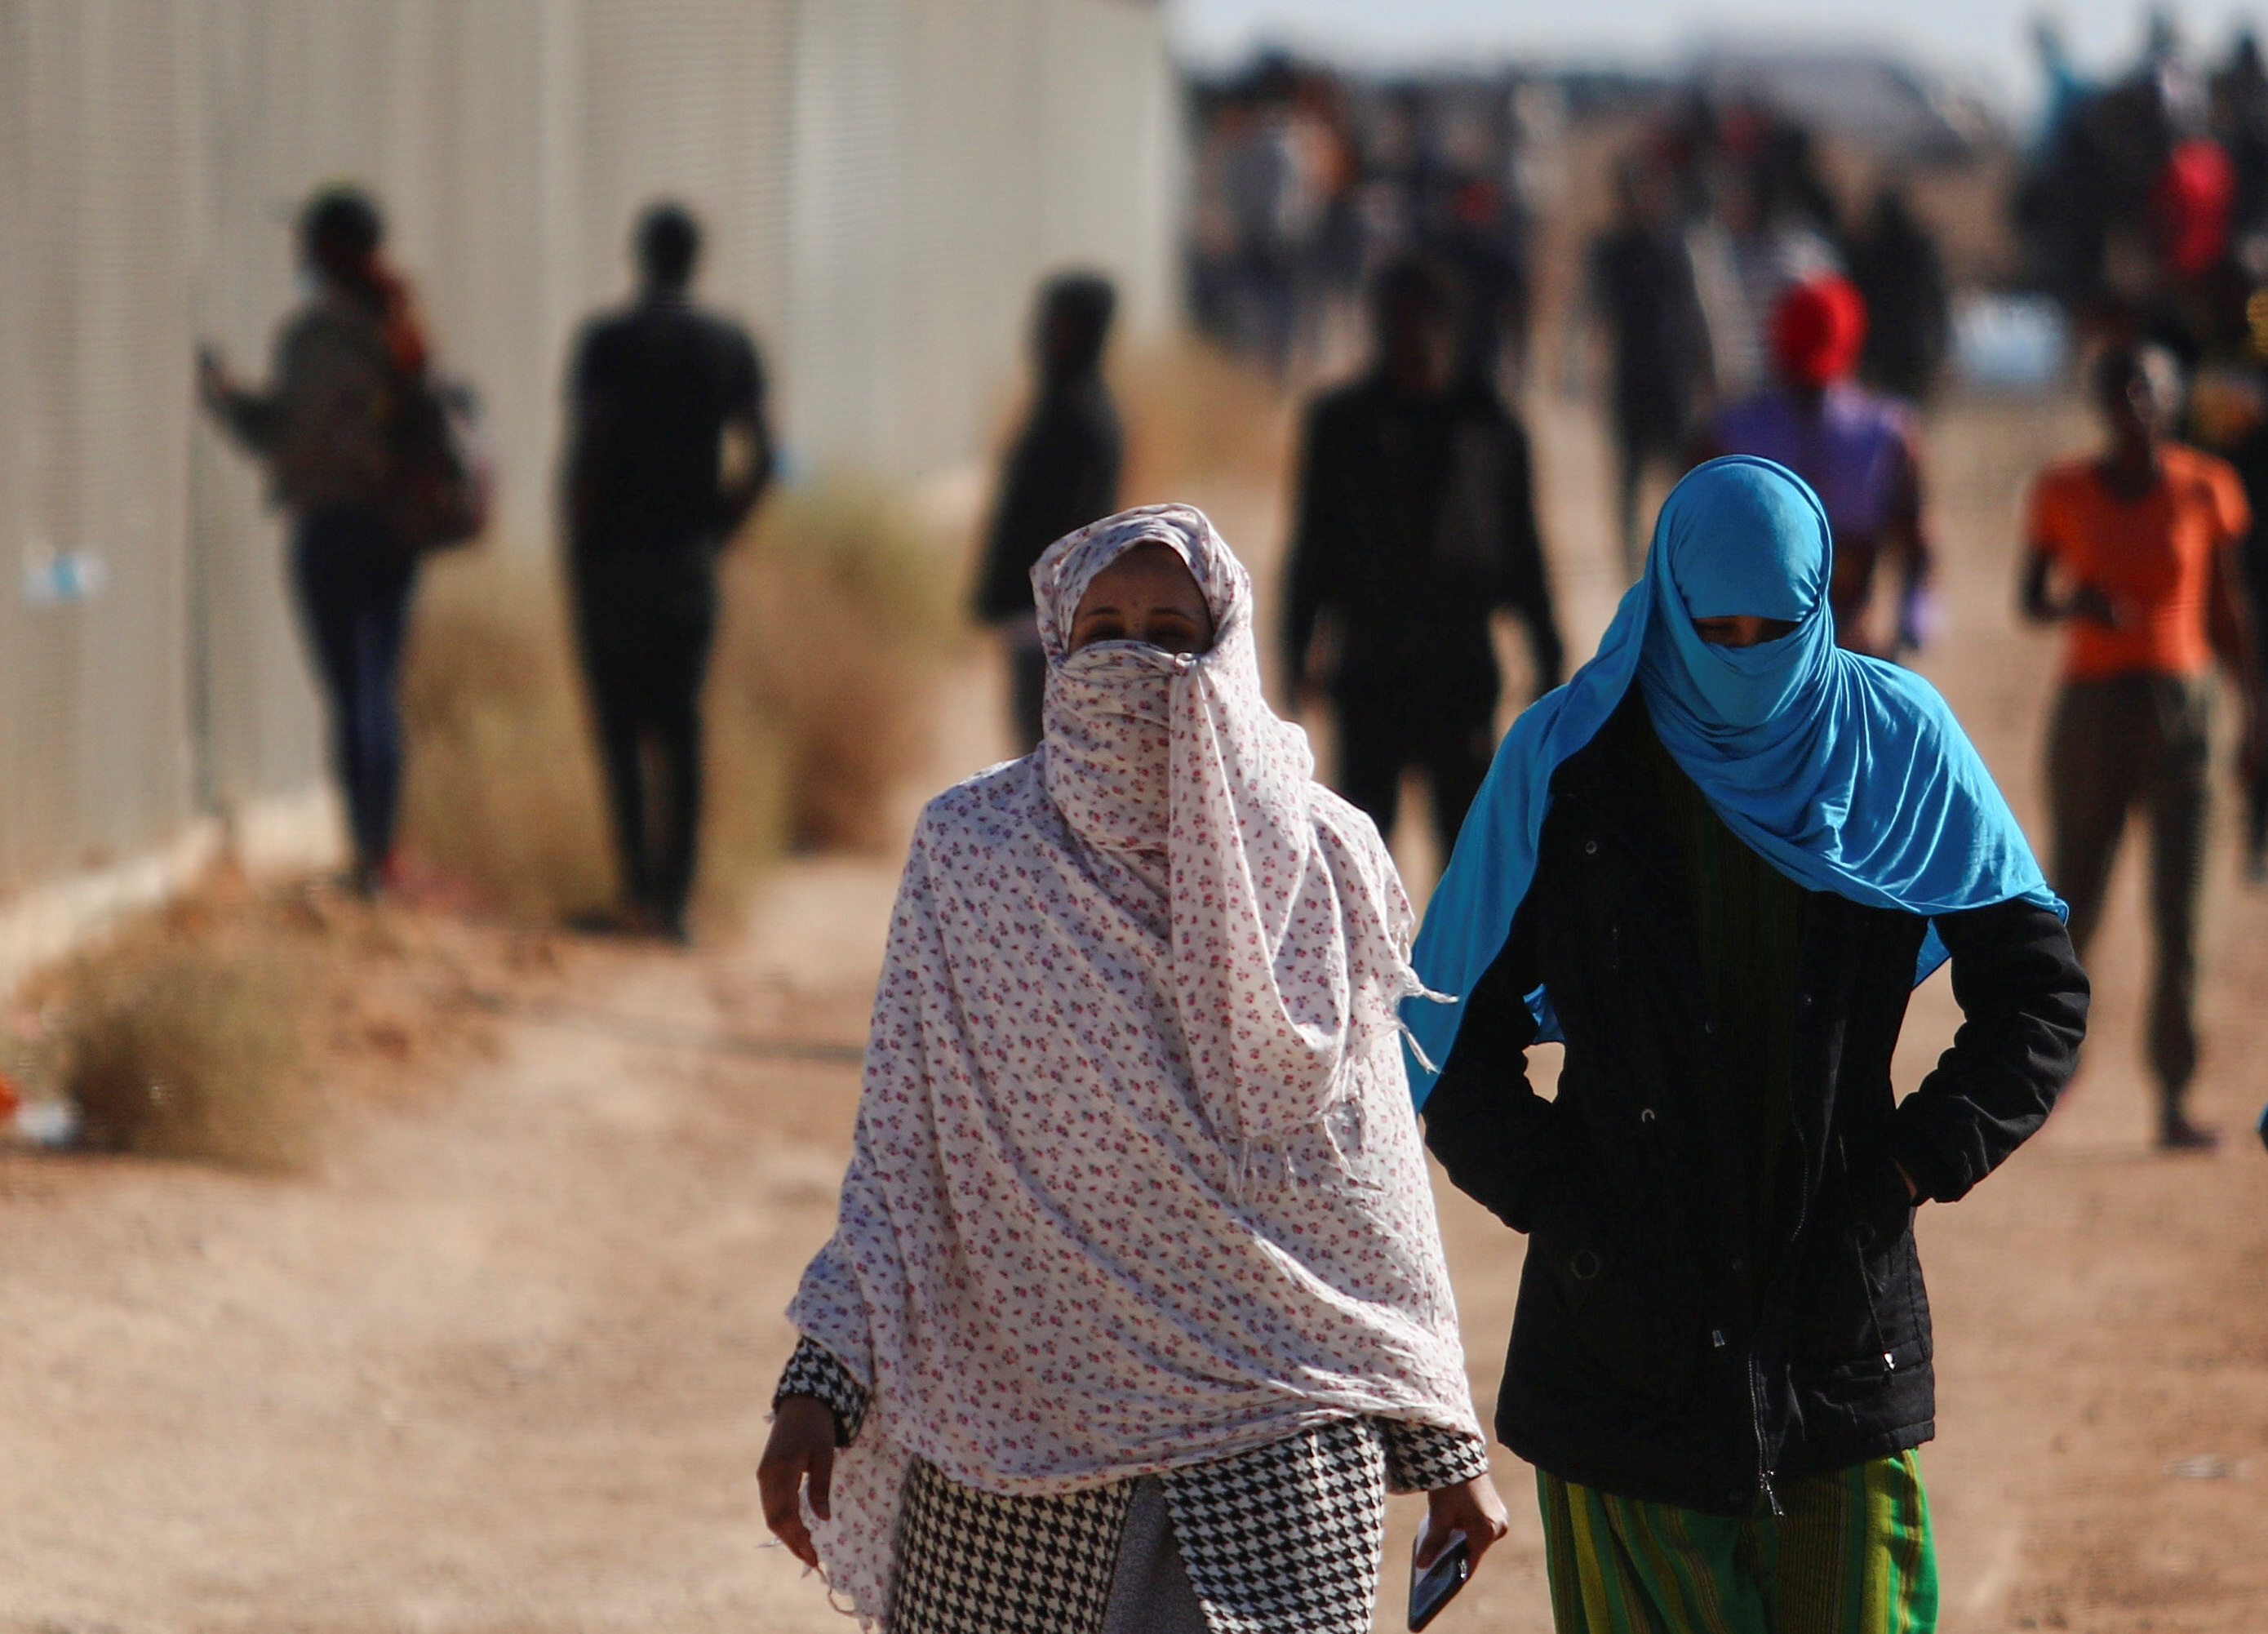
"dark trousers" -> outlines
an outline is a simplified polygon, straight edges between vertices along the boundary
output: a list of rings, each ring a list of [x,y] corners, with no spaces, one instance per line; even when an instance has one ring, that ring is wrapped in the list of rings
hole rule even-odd
[[[2247,786],[2245,847],[2248,862],[2257,872],[2268,862],[2268,756],[2264,756]],[[2251,615],[2251,633],[2257,654],[2268,659],[2268,548],[2257,538],[2249,544],[2244,567]]]
[[[574,564],[578,633],[598,729],[625,899],[667,931],[681,931],[696,872],[703,782],[700,701],[718,617],[712,549],[705,541],[666,551],[579,552]],[[650,777],[649,755],[660,777]]]
[[[335,767],[343,791],[357,870],[372,874],[392,850],[401,778],[401,734],[398,700],[401,659],[416,571],[416,556],[399,544],[381,513],[371,505],[344,505],[316,511],[299,520],[291,548],[291,572],[300,613],[329,708]]]
[[[2176,1112],[2197,1064],[2198,1043],[2193,1018],[2196,972],[2195,940],[2208,803],[2210,682],[2204,677],[2135,674],[2065,683],[2055,709],[2049,745],[2048,772],[2054,835],[2051,885],[2070,906],[2069,929],[2074,946],[2083,959],[2098,924],[2111,870],[2132,810],[2141,807],[2151,828],[2151,906],[2155,959],[2147,1021],[2147,1053],[2168,1115]]]
[[[1043,709],[1047,666],[1043,650],[1035,644],[1020,644],[1011,646],[1009,657],[1013,730],[1018,740],[1016,746],[1018,755],[1027,754],[1038,747],[1043,736]]]
[[[1673,481],[1683,469],[1684,453],[1681,436],[1669,423],[1631,419],[1626,413],[1619,416],[1616,428],[1616,504],[1625,577],[1634,580],[1641,572],[1650,541],[1650,526],[1643,525],[1639,508],[1647,470],[1660,465]]]
[[[1389,842],[1398,813],[1400,783],[1406,769],[1421,769],[1428,781],[1434,824],[1444,866],[1468,811],[1489,769],[1495,747],[1495,688],[1489,688],[1484,697],[1476,692],[1446,702],[1353,689],[1336,697],[1339,769],[1337,791],[1371,817]]]

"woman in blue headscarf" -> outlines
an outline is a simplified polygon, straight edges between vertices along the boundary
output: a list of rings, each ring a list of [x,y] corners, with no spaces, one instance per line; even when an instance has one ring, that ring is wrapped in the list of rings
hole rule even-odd
[[[1537,1467],[1557,1625],[1568,1632],[1714,1629],[1777,1634],[1928,1629],[1934,1621],[1936,1573],[1914,1450],[1934,1429],[1931,1331],[1911,1223],[1919,1202],[1957,1200],[2043,1122],[2075,1062],[2088,995],[2059,910],[2006,802],[1940,696],[1915,674],[1836,647],[1827,597],[1832,541],[1819,501],[1798,477],[1768,460],[1735,457],[1698,467],[1664,504],[1646,564],[1589,665],[1524,715],[1504,742],[1429,911],[1414,962],[1440,1002],[1410,1001],[1405,1016],[1425,1065],[1412,1071],[1432,1147],[1454,1182],[1530,1239],[1497,1417],[1498,1437]],[[1933,1071],[1901,1103],[1889,1070],[1912,985],[1948,957],[1965,1023]],[[1566,1045],[1553,1100],[1530,1087],[1525,1051],[1545,1037]]]

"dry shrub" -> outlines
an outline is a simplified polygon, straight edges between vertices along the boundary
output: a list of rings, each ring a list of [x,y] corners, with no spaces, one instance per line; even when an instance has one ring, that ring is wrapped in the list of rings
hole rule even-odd
[[[79,1113],[81,1144],[93,1150],[201,1160],[257,1170],[292,1170],[313,1156],[319,1106],[309,1073],[306,1036],[312,988],[300,964],[275,947],[226,946],[144,937],[80,960],[66,976],[53,1046],[60,1087]]]
[[[1196,335],[1187,335],[1130,351],[1111,366],[1111,381],[1128,433],[1128,461],[1123,486],[1125,504],[1140,504],[1183,498],[1189,485],[1228,478],[1276,482],[1287,466],[1294,419],[1292,401],[1260,368]]]
[[[405,847],[418,866],[438,871],[490,908],[522,922],[554,924],[606,906],[614,897],[614,869],[596,757],[570,640],[563,586],[552,563],[488,550],[437,558],[423,577],[401,691],[408,756],[401,822]]]
[[[890,791],[924,754],[933,725],[938,678],[968,638],[959,605],[959,569],[952,548],[887,489],[873,482],[838,476],[777,497],[767,507],[750,548],[729,563],[725,580],[727,638],[718,665],[729,688],[711,696],[769,725],[784,758],[784,819],[795,844],[815,848],[874,849],[893,837]]]

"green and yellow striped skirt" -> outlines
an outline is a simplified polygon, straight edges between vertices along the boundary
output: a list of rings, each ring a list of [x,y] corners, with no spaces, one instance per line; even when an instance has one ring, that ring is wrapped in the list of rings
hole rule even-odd
[[[1911,1451],[1779,1487],[1780,1515],[1764,1506],[1740,1519],[1613,1496],[1538,1472],[1550,1591],[1557,1634],[1927,1634],[1937,1626],[1938,1577],[1918,1455]]]

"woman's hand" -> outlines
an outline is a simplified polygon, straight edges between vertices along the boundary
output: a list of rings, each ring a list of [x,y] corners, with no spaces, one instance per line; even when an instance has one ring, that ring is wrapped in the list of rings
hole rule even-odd
[[[807,1476],[811,1509],[821,1520],[831,1519],[830,1488],[836,1432],[834,1415],[825,1402],[808,1395],[788,1395],[780,1401],[756,1476],[766,1526],[801,1563],[814,1569],[820,1564],[817,1553],[803,1518],[799,1498]]]
[[[1508,1530],[1508,1511],[1487,1475],[1466,1482],[1432,1490],[1428,1494],[1429,1513],[1424,1545],[1414,1561],[1419,1571],[1431,1565],[1447,1547],[1452,1533],[1462,1533],[1467,1540],[1470,1569],[1476,1571],[1484,1553]]]

